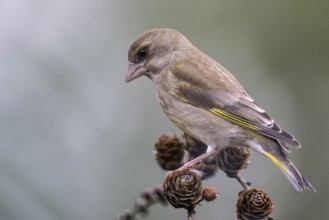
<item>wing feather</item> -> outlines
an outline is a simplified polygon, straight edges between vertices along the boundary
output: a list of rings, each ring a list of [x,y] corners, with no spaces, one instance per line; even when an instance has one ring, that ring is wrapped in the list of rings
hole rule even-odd
[[[248,95],[240,84],[226,69],[221,66],[208,68],[206,70],[195,62],[183,65],[181,62],[170,71],[179,79],[177,85],[177,94],[184,101],[196,106],[206,109],[216,115],[241,126],[276,140],[280,145],[288,150],[287,144],[297,147],[300,147],[299,142],[289,133],[281,128],[262,108],[258,106],[252,98]],[[207,71],[207,78],[203,77],[205,71]],[[208,81],[211,80],[211,85]],[[189,73],[185,74],[187,70]],[[221,70],[220,74],[217,73]],[[184,67],[189,66],[189,68]]]

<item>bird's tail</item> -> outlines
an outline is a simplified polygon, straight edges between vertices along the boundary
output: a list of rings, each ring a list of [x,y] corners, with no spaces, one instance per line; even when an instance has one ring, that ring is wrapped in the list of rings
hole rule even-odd
[[[300,173],[293,163],[287,158],[284,158],[282,161],[277,158],[272,154],[268,152],[265,152],[265,154],[276,166],[280,168],[285,175],[292,184],[297,191],[301,192],[304,190],[308,190],[314,192],[316,192],[315,188],[311,185],[311,183],[304,178]]]
[[[270,143],[258,143],[250,140],[249,144],[251,148],[264,155],[270,159],[277,167],[279,167],[297,191],[301,192],[304,190],[308,190],[314,192],[316,192],[315,188],[303,177],[295,166],[290,160],[283,148],[278,144],[273,142],[273,144],[267,145]]]

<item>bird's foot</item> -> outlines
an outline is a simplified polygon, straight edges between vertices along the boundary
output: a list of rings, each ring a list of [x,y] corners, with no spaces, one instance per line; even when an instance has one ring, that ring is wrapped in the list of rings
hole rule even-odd
[[[205,160],[213,156],[217,156],[219,152],[220,148],[216,146],[216,147],[209,146],[207,152],[187,162],[182,166],[176,170],[192,169],[203,170],[205,166],[204,161]]]

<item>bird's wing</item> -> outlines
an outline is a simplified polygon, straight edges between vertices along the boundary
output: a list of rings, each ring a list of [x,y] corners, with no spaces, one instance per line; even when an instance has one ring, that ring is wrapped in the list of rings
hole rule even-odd
[[[301,147],[299,143],[292,135],[285,131],[261,108],[253,100],[245,91],[237,80],[223,67],[219,65],[214,68],[203,69],[205,67],[195,62],[179,63],[172,68],[171,71],[177,79],[177,95],[184,101],[192,105],[203,108],[222,118],[230,121],[236,124],[276,140],[280,145],[288,150],[287,144],[297,147]]]

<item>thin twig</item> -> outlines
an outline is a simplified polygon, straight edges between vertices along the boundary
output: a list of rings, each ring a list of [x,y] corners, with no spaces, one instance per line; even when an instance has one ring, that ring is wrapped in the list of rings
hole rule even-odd
[[[250,189],[250,187],[252,183],[244,179],[244,178],[237,174],[235,177],[237,180],[242,186],[245,190]]]
[[[158,185],[158,186],[153,187],[146,190],[142,193],[135,203],[135,205],[133,209],[123,211],[122,213],[118,214],[116,220],[130,220],[135,219],[136,215],[140,214],[145,215],[148,213],[148,209],[153,205],[159,203],[166,205],[167,201],[163,193],[162,185]]]

